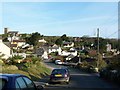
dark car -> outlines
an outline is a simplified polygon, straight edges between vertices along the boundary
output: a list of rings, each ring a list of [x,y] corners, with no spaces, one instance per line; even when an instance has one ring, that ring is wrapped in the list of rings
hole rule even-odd
[[[26,76],[25,75],[17,74],[0,74],[0,90],[40,90],[34,83],[33,81]]]
[[[70,78],[70,74],[68,69],[64,68],[60,69],[53,69],[53,70],[50,76],[50,83],[55,82],[64,82],[68,84],[69,84]]]

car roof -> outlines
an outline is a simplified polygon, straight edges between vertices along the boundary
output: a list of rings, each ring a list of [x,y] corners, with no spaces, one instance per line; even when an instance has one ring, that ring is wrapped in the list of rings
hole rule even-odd
[[[67,68],[54,68],[56,69],[52,69],[55,70],[67,70]]]
[[[9,77],[14,77],[25,76],[21,74],[6,74],[0,73],[0,80],[1,78],[6,80],[7,82],[8,80]]]
[[[1,72],[0,76],[4,76],[11,77],[21,76],[25,76],[21,74],[2,74]]]

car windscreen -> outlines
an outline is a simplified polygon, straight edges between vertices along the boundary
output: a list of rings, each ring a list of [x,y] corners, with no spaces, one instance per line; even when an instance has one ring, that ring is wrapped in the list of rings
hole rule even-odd
[[[5,85],[6,81],[1,78],[0,79],[0,90],[2,90]]]
[[[64,69],[54,69],[52,72],[52,74],[65,74],[66,72],[66,70]]]

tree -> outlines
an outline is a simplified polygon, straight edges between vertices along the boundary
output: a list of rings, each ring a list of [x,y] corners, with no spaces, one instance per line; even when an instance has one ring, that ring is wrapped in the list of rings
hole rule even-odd
[[[36,46],[38,43],[38,41],[41,37],[40,33],[36,32],[35,33],[31,33],[33,34],[28,38],[27,39],[27,43],[29,43],[31,45]]]
[[[60,38],[56,40],[55,44],[60,45],[61,46],[63,41],[62,40],[61,38]]]
[[[63,41],[70,42],[70,38],[68,38],[66,34],[64,34],[54,42],[58,45],[62,45],[63,43]]]
[[[102,52],[106,52],[106,46],[108,41],[102,38],[99,39],[99,46],[101,54]],[[97,40],[94,41],[95,48],[97,51],[98,41]]]
[[[70,41],[66,34],[65,34],[60,37],[63,41],[68,41],[69,42]]]
[[[9,42],[8,37],[7,39],[8,35],[9,34],[2,34],[2,38],[4,42]]]

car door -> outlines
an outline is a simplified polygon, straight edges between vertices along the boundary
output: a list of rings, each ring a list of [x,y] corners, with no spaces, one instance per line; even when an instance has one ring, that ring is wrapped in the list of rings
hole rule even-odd
[[[36,90],[36,87],[32,80],[28,79],[30,78],[24,77],[23,78],[24,80],[27,85],[28,89],[32,90]]]

